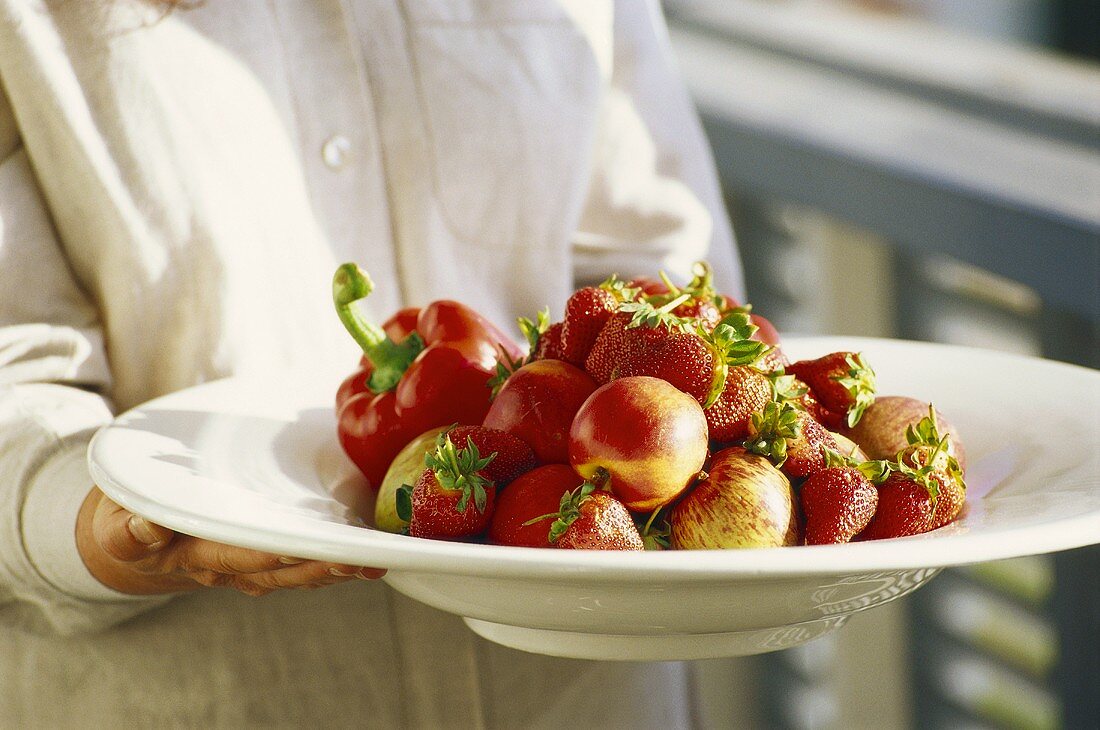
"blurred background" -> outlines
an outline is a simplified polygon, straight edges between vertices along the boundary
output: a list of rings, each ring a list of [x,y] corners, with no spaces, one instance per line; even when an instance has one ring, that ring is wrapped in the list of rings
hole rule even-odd
[[[1100,368],[1100,0],[664,0],[675,55],[704,120],[719,165],[755,308],[788,332],[896,337],[993,348]],[[946,571],[922,591],[852,620],[843,630],[796,649],[760,657],[703,663],[699,685],[706,702],[701,724],[709,728],[1010,728],[1015,729],[1100,728],[1100,547]]]

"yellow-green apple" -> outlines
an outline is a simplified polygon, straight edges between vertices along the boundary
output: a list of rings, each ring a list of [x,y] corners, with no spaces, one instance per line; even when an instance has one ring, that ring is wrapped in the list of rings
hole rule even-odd
[[[512,434],[529,444],[541,463],[568,464],[568,438],[570,426],[579,408],[597,387],[596,382],[583,370],[561,360],[544,359],[532,362],[519,368],[508,377],[495,397],[483,423],[487,427],[499,429]]]
[[[425,468],[425,454],[435,449],[437,436],[448,427],[438,427],[429,430],[415,438],[403,447],[391,463],[384,477],[378,492],[375,504],[374,523],[376,528],[383,531],[397,533],[402,531],[409,524],[397,515],[396,502],[396,492],[403,484],[414,485]]]
[[[766,458],[747,451],[741,447],[730,447],[714,455],[709,472],[673,508],[670,515],[670,545],[675,549],[705,549],[771,547],[797,545],[801,539],[795,498],[789,479]]]
[[[865,411],[859,423],[844,432],[851,440],[858,444],[870,459],[893,460],[899,452],[908,447],[907,430],[929,415],[929,402],[902,396],[879,396]],[[955,457],[962,469],[966,467],[966,454],[957,429],[937,408],[935,415],[939,434],[948,434],[948,454]]]
[[[604,479],[611,491],[632,511],[651,511],[670,502],[682,492],[700,471],[708,452],[708,426],[699,402],[664,380],[647,376],[618,378],[600,387],[582,404],[573,421],[569,435],[569,463],[580,476],[598,482]]]

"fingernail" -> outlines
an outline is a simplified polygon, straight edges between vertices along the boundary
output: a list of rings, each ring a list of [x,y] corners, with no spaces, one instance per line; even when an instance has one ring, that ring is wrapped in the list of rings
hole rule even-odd
[[[368,568],[363,568],[354,575],[359,579],[368,580],[372,580],[380,578],[386,574],[386,569]]]
[[[356,574],[354,572],[350,573],[342,571],[337,568],[333,567],[329,569],[330,575],[337,577],[351,577]]]
[[[160,543],[162,539],[153,531],[149,522],[143,518],[137,515],[132,515],[129,519],[127,525],[129,530],[136,540],[146,546],[153,547]]]
[[[278,556],[278,562],[285,565],[296,565],[305,562],[304,559],[297,558],[285,556]]]

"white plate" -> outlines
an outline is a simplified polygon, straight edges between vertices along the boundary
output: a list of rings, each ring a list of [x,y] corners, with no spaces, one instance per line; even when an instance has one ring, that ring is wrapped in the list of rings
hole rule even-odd
[[[842,625],[850,614],[894,599],[925,583],[942,567],[1061,550],[1100,542],[1100,372],[1058,363],[979,350],[921,343],[846,337],[788,339],[783,347],[793,358],[814,357],[837,350],[862,350],[879,375],[880,392],[929,399],[957,425],[968,450],[968,507],[953,524],[922,536],[847,545],[741,550],[628,553],[519,548],[435,541],[382,533],[365,526],[355,515],[373,513],[359,497],[363,481],[337,445],[332,405],[335,382],[286,372],[264,381],[227,379],[169,395],[126,413],[98,433],[88,452],[93,478],[109,496],[133,511],[186,534],[282,554],[389,568],[385,580],[402,593],[463,617],[478,634],[512,647],[562,656],[631,659],[685,659],[756,653],[796,645]]]

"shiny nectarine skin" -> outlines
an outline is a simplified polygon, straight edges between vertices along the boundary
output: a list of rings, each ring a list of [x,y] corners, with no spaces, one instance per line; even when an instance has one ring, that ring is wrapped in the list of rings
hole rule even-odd
[[[598,479],[602,469],[607,472],[610,490],[631,510],[645,512],[669,503],[687,487],[701,469],[707,454],[708,432],[706,420],[699,403],[664,380],[643,376],[616,379],[600,387],[586,400],[577,413],[570,431],[569,456],[571,465],[579,475],[588,479]]]
[[[516,370],[506,381],[495,397],[483,423],[487,427],[500,429],[516,436],[528,444],[542,463],[568,463],[568,435],[573,418],[582,404],[596,389],[597,383],[584,371],[564,361],[547,359],[532,362]]]

